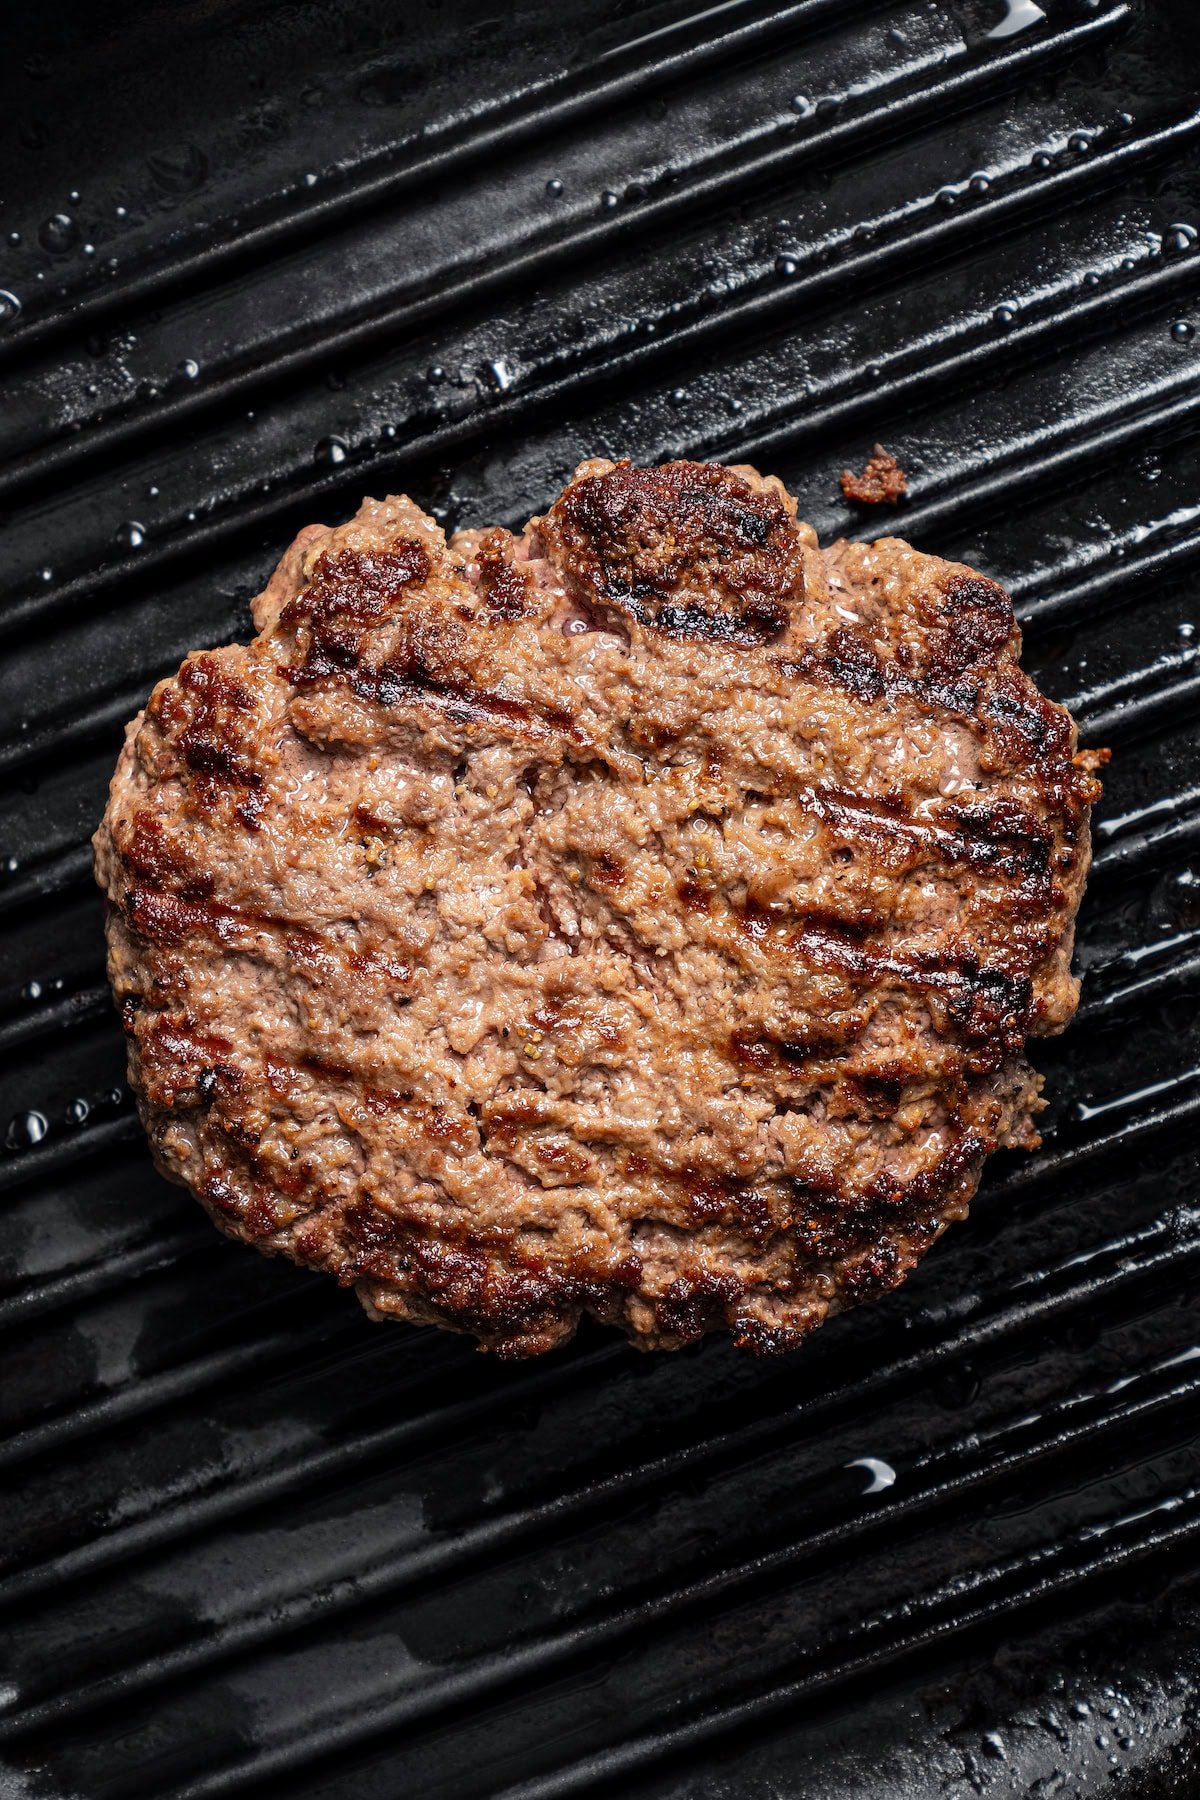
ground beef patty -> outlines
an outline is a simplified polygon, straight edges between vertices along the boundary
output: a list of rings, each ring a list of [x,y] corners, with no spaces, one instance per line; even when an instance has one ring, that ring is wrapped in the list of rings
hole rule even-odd
[[[346,526],[303,530],[254,606],[254,643],[192,654],[130,726],[95,851],[107,898],[110,975],[129,1035],[131,1076],[159,1168],[194,1191],[224,1231],[352,1283],[370,1313],[453,1326],[507,1357],[537,1353],[569,1338],[586,1311],[649,1347],[674,1347],[721,1328],[755,1352],[791,1348],[830,1313],[894,1287],[970,1200],[988,1152],[1033,1143],[1039,1081],[1022,1056],[1025,1037],[1062,1030],[1077,1004],[1069,963],[1097,783],[1069,718],[1021,673],[1012,604],[997,583],[892,540],[821,548],[782,485],[747,468],[587,463],[521,538],[497,528],[451,539],[406,498],[366,503]]]

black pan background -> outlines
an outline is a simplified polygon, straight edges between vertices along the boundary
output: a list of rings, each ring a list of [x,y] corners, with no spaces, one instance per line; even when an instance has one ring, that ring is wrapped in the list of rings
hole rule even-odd
[[[1200,1097],[1200,148],[1200,27],[1192,1],[948,0],[613,4],[611,0],[172,0],[85,4],[6,8],[0,29],[0,1045],[8,1137],[0,1185],[0,1794],[38,1800],[159,1800],[286,1792],[296,1800],[619,1794],[650,1800],[1198,1793]],[[295,527],[348,515],[361,495],[406,489],[449,525],[523,519],[548,501],[581,454],[750,456],[785,478],[824,537],[901,532],[1003,578],[1018,600],[1031,672],[1113,751],[1079,949],[1086,997],[1067,1040],[1037,1047],[1052,1100],[1042,1152],[996,1163],[974,1208],[898,1295],[832,1324],[800,1355],[754,1363],[720,1343],[646,1360],[595,1330],[541,1363],[502,1368],[445,1335],[371,1326],[346,1294],[218,1239],[189,1198],[153,1175],[126,1093],[87,852],[124,721],[187,648],[247,634],[247,604]],[[835,479],[880,437],[911,473],[899,514],[848,509]]]

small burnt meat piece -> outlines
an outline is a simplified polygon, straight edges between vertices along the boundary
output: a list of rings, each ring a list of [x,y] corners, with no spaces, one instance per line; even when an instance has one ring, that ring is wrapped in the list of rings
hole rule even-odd
[[[893,455],[877,442],[862,473],[857,475],[845,468],[841,473],[839,483],[843,495],[846,499],[862,504],[894,504],[907,492],[908,482],[907,475]]]
[[[1076,1009],[1072,929],[1086,874],[1097,757],[1078,753],[1073,721],[1022,673],[1012,604],[996,582],[892,540],[821,548],[782,484],[753,470],[679,462],[651,469],[586,462],[551,508],[516,537],[498,528],[451,537],[407,499],[367,501],[349,524],[303,530],[254,606],[253,642],[192,654],[131,724],[94,849],[108,908],[109,972],[128,1035],[131,1076],[158,1167],[194,1192],[223,1231],[351,1285],[372,1315],[447,1326],[513,1358],[562,1344],[588,1313],[646,1347],[672,1348],[719,1329],[755,1353],[793,1348],[828,1315],[895,1286],[969,1202],[991,1150],[1035,1144],[1040,1082],[1024,1056],[1027,1038],[1061,1031]]]

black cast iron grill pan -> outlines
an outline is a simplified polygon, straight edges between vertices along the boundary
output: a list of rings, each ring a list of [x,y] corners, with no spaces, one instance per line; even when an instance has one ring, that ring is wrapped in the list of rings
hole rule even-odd
[[[1200,1337],[1192,1296],[1200,1262],[1200,598],[1200,39],[1183,0],[855,4],[595,5],[286,5],[45,8],[3,22],[0,409],[0,1042],[8,1135],[0,1188],[0,1793],[58,1800],[146,1800],[286,1791],[304,1800],[585,1794],[826,1797],[1196,1792]],[[892,532],[995,573],[1015,593],[1033,675],[1113,751],[1079,946],[1085,999],[1067,1039],[1037,1048],[1053,1102],[1040,1154],[996,1162],[972,1211],[895,1297],[831,1324],[798,1356],[754,1363],[720,1343],[646,1360],[596,1330],[541,1363],[505,1369],[442,1334],[372,1327],[345,1294],[218,1239],[190,1199],[155,1178],[126,1092],[87,852],[124,722],[187,649],[247,633],[247,603],[298,525],[348,516],[362,494],[406,490],[449,525],[525,520],[586,454],[751,458],[785,478],[824,537]],[[908,504],[873,516],[845,506],[835,480],[880,438],[911,473]]]

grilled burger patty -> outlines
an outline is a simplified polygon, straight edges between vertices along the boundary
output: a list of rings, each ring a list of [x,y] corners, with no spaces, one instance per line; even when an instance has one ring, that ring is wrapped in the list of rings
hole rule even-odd
[[[453,1326],[507,1357],[537,1353],[569,1338],[587,1311],[647,1347],[672,1348],[719,1328],[751,1351],[790,1349],[829,1314],[894,1287],[970,1200],[990,1150],[1035,1144],[1039,1081],[1022,1054],[1026,1037],[1062,1031],[1078,1001],[1069,965],[1100,757],[1077,753],[1074,724],[1017,666],[1020,639],[1008,595],[993,581],[892,540],[821,548],[780,482],[747,469],[678,462],[654,469],[585,462],[547,514],[525,529],[444,533],[407,498],[367,501],[348,525],[302,530],[254,605],[255,641],[191,655],[130,726],[95,847],[98,880],[108,896],[109,972],[129,1038],[130,1074],[159,1169],[192,1189],[224,1231],[352,1283],[370,1314]]]

